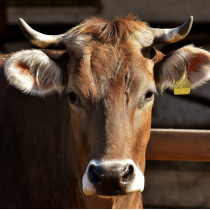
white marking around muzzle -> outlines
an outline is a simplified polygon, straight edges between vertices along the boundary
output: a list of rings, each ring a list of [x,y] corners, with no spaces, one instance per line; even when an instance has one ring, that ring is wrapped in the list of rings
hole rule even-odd
[[[141,193],[144,189],[144,182],[145,184],[144,176],[141,170],[137,166],[134,162],[134,161],[130,159],[120,160],[104,160],[106,161],[94,160],[94,159],[90,161],[86,169],[86,171],[83,177],[82,183],[83,191],[86,195],[91,195],[96,194],[96,189],[95,187],[90,181],[87,174],[88,174],[89,167],[92,165],[96,166],[99,165],[104,167],[105,168],[115,164],[121,164],[125,165],[128,164],[133,166],[134,170],[134,178],[132,182],[127,186],[126,192],[129,193],[137,191],[141,191]]]

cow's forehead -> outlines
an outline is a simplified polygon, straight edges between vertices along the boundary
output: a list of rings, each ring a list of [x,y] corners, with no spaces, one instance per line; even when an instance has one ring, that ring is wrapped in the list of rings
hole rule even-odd
[[[133,17],[128,17],[126,18],[119,18],[113,21],[107,21],[102,19],[94,18],[86,20],[84,23],[73,29],[70,36],[67,35],[65,39],[65,44],[70,53],[75,53],[77,60],[76,67],[72,68],[71,78],[69,84],[71,88],[75,84],[85,96],[92,95],[102,96],[109,92],[124,90],[128,84],[126,80],[132,81],[128,85],[135,83],[135,86],[139,86],[139,83],[143,84],[151,82],[152,74],[151,65],[148,65],[148,60],[143,57],[141,53],[141,48],[145,46],[150,46],[153,40],[153,35],[146,23],[137,20]]]
[[[108,21],[103,19],[97,18],[91,18],[86,20],[81,24],[67,32],[63,40],[66,47],[68,49],[72,52],[72,51],[76,51],[77,55],[83,52],[85,46],[89,45],[90,42],[94,40],[101,43],[106,44],[120,44],[125,41],[131,39],[138,44],[135,45],[139,47],[143,47],[150,46],[153,42],[154,36],[153,32],[149,26],[144,22],[137,20],[137,18],[132,16],[121,18],[117,18],[113,21]]]
[[[90,42],[89,45],[84,48],[83,57],[77,60],[76,68],[73,68],[71,75],[70,83],[70,87],[79,89],[85,97],[95,96],[96,97],[103,97],[109,94],[115,93],[114,95],[118,94],[125,93],[126,89],[129,89],[134,92],[138,92],[138,88],[142,88],[145,89],[153,83],[153,76],[151,71],[149,71],[147,64],[148,61],[142,55],[140,51],[132,41],[130,40],[124,42],[119,45],[107,44],[94,41]]]

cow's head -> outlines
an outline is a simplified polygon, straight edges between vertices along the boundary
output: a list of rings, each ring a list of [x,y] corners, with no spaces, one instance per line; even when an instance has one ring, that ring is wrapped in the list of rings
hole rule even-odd
[[[78,26],[64,34],[55,36],[45,35],[35,31],[22,20],[20,21],[23,32],[33,44],[42,48],[53,47],[64,47],[66,53],[57,57],[44,50],[26,50],[15,53],[7,62],[5,66],[5,74],[10,83],[21,90],[32,95],[44,96],[53,92],[65,92],[69,100],[73,132],[79,148],[83,173],[81,178],[84,194],[89,195],[96,195],[107,196],[122,195],[137,191],[142,191],[144,187],[145,151],[150,134],[151,120],[151,113],[157,84],[162,88],[173,88],[176,81],[180,79],[183,71],[187,71],[192,88],[196,87],[210,78],[209,52],[190,46],[184,47],[166,56],[154,48],[155,43],[171,43],[182,40],[189,32],[192,24],[192,16],[182,26],[172,29],[156,29],[152,28],[130,16],[126,18],[119,18],[111,22],[101,19],[88,19]]]

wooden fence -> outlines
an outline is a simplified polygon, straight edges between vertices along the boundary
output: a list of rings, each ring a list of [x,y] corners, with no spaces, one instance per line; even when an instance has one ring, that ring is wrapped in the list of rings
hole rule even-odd
[[[147,152],[146,156],[147,160],[161,160],[196,161],[210,161],[210,130],[204,130],[172,129],[151,129],[151,135],[150,140],[147,148]]]

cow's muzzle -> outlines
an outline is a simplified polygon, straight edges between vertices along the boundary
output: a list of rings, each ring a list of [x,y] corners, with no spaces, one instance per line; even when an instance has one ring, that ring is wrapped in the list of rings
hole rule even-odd
[[[87,195],[112,196],[125,195],[132,192],[139,191],[143,191],[144,187],[144,176],[140,169],[136,165],[133,161],[129,159],[123,160],[108,160],[104,161],[98,160],[91,160],[88,165],[85,173],[83,177],[83,192]]]

